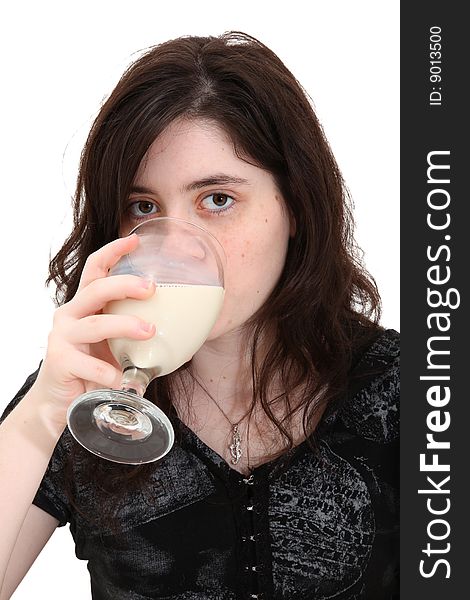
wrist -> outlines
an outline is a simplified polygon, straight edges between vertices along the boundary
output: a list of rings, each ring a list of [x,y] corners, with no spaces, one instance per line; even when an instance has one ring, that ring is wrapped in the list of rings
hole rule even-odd
[[[66,423],[65,418],[58,415],[50,403],[44,401],[44,395],[41,391],[33,385],[11,414],[12,420],[17,428],[30,439],[36,439],[42,442],[44,441],[56,444],[65,429]]]

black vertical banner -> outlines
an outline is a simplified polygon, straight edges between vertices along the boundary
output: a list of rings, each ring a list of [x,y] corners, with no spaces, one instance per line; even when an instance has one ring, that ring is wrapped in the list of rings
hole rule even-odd
[[[401,599],[451,600],[469,597],[470,477],[470,351],[468,345],[470,334],[468,307],[470,267],[470,196],[467,181],[470,171],[470,104],[467,97],[470,52],[468,19],[464,15],[465,2],[401,2],[401,185],[402,353],[403,361],[401,401],[402,442],[401,565]]]

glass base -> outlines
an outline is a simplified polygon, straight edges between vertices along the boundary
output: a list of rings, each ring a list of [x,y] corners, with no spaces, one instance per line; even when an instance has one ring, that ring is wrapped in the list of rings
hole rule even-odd
[[[83,394],[70,405],[67,414],[67,420],[69,429],[74,438],[86,449],[94,454],[110,461],[125,464],[142,464],[156,461],[168,453],[174,443],[174,431],[168,417],[155,405],[147,400],[127,391],[100,389]]]

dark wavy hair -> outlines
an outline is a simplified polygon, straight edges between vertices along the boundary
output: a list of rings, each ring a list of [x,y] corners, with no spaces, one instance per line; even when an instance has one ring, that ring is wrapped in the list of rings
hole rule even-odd
[[[128,68],[103,106],[94,122],[82,153],[74,202],[74,229],[62,248],[51,262],[48,281],[56,282],[58,304],[69,301],[77,291],[80,276],[88,255],[119,235],[120,223],[137,170],[151,144],[176,118],[210,119],[228,133],[238,157],[261,167],[271,173],[296,224],[295,236],[290,239],[284,269],[270,297],[245,326],[251,340],[253,403],[260,405],[279,431],[287,449],[292,447],[293,441],[289,425],[294,409],[288,390],[301,389],[304,431],[313,439],[311,425],[315,410],[326,403],[331,406],[345,394],[354,360],[379,332],[380,298],[374,281],[361,264],[361,255],[354,241],[350,199],[337,164],[307,95],[296,79],[275,54],[257,39],[240,32],[230,32],[218,37],[181,37],[150,48]],[[146,470],[155,466],[127,467],[97,460],[93,472],[102,482],[122,482],[122,477],[137,484],[145,480]],[[145,395],[169,413],[172,406],[172,393],[182,372],[191,373],[190,361],[173,374],[154,380]],[[279,375],[287,392],[276,401],[284,402],[285,419],[278,421],[273,413],[267,391],[274,374]],[[275,339],[262,361],[259,356],[258,341],[268,329],[275,332]]]

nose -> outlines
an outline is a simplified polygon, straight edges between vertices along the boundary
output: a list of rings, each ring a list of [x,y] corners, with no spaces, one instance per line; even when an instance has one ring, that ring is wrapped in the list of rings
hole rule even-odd
[[[184,220],[166,217],[145,222],[140,231],[140,243],[133,255],[133,261],[144,272],[158,283],[193,284],[201,284],[208,283],[208,279],[214,269],[212,267],[207,273],[210,262],[210,249],[207,245],[207,234],[200,228]]]
[[[194,220],[194,216],[189,208],[181,202],[173,201],[166,206],[161,214],[163,229],[161,247],[161,252],[169,256],[181,256],[186,255],[196,258],[203,259],[205,255],[204,245],[198,237],[198,225]]]
[[[175,264],[186,259],[200,260],[204,260],[206,254],[206,250],[201,242],[201,238],[198,234],[197,229],[192,229],[186,226],[182,222],[182,228],[173,227],[169,229],[166,235],[162,236],[159,252],[162,260],[167,260],[169,264]],[[181,224],[181,221],[176,222]]]

